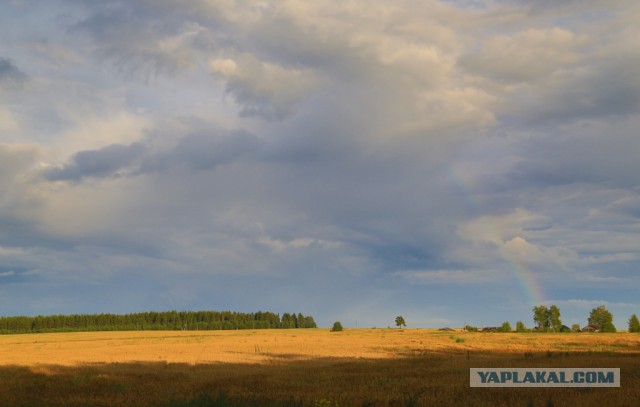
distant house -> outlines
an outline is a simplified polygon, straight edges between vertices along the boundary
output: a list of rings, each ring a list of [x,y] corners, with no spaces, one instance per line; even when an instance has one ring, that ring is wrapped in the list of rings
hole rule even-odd
[[[482,332],[496,332],[498,331],[498,327],[484,327],[483,329],[482,327]]]
[[[601,329],[597,326],[592,324],[589,324],[581,329],[582,332],[599,332],[600,330]]]
[[[565,325],[562,325],[559,330],[559,332],[571,332],[572,330],[571,328]]]

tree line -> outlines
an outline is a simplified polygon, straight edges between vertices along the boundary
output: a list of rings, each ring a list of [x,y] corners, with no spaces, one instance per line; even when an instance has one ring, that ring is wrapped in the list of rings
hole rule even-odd
[[[613,314],[603,305],[594,308],[590,313],[588,319],[588,325],[582,328],[576,323],[570,328],[562,324],[560,317],[560,310],[555,304],[548,307],[544,305],[533,307],[534,321],[537,325],[538,330],[549,332],[554,332],[571,331],[578,332],[582,331],[603,332],[609,332],[613,333],[617,331],[613,323]]]
[[[584,331],[589,332],[617,332],[616,328],[613,322],[613,314],[603,305],[599,306],[591,310],[588,319],[588,324],[581,328],[579,324],[574,324],[570,327],[562,324],[560,309],[555,305],[541,305],[533,307],[533,320],[536,326],[531,330],[521,321],[516,322],[515,332],[580,332]],[[634,313],[628,321],[628,331],[634,333],[640,333],[640,322]],[[482,328],[483,331],[502,332],[510,332],[514,331],[507,320],[499,327]],[[468,331],[478,331],[478,328],[467,324],[464,329]]]
[[[0,317],[0,334],[60,332],[101,331],[154,330],[221,330],[244,329],[269,329],[316,328],[317,326],[312,316],[306,316],[301,313],[277,313],[260,311],[253,313],[246,313],[227,311],[179,311],[150,312],[123,314],[84,314],[36,316],[6,316]]]

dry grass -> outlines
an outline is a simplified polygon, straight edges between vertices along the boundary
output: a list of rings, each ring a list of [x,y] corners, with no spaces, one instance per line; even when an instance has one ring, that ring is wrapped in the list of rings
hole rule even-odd
[[[230,405],[320,405],[321,401],[327,405],[458,405],[481,406],[515,405],[562,406],[567,405],[631,406],[640,404],[640,334],[516,334],[443,332],[428,330],[358,329],[335,333],[315,330],[168,332],[103,332],[15,335],[0,336],[0,405],[103,405],[107,406],[148,405],[227,405],[217,400],[224,395]],[[622,387],[611,389],[540,388],[516,389],[470,389],[469,384],[469,367],[621,367]]]

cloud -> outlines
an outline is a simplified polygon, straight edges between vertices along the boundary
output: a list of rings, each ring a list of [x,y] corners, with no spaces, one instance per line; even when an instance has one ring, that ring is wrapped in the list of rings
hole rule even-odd
[[[0,87],[12,87],[19,86],[27,79],[27,75],[23,72],[8,58],[0,57]]]
[[[532,123],[560,123],[574,120],[600,118],[626,118],[636,114],[640,105],[640,82],[634,80],[630,81],[622,80],[618,73],[629,70],[629,65],[625,64],[615,67],[602,67],[598,69],[586,69],[578,70],[564,77],[551,78],[549,85],[535,90],[530,93],[531,98],[525,102],[521,113],[517,113]]]
[[[547,247],[540,245],[533,244],[520,236],[518,236],[506,242],[500,247],[500,251],[504,257],[517,264],[524,264],[542,267],[547,270],[567,270],[567,266],[577,263],[578,254],[567,248]]]
[[[61,167],[48,170],[45,174],[46,178],[53,181],[67,180],[72,181],[78,181],[87,177],[100,177],[115,176],[118,170],[131,165],[134,160],[141,157],[144,152],[143,144],[135,143],[127,146],[114,144],[98,150],[77,152],[72,158],[70,162]]]
[[[298,238],[288,241],[284,241],[280,239],[274,239],[267,237],[262,237],[257,241],[261,244],[269,248],[278,253],[293,249],[300,249],[312,247],[319,247],[324,249],[339,248],[343,244],[340,242],[334,242],[304,237],[306,238]]]
[[[113,144],[94,150],[86,150],[75,153],[65,164],[44,170],[44,177],[51,181],[81,181],[85,178],[108,178],[122,176],[135,176],[147,173],[188,170],[189,171],[210,171],[223,164],[229,164],[243,157],[255,153],[259,156],[266,153],[263,145],[255,136],[240,130],[228,132],[220,129],[204,134],[196,132],[180,137],[161,148],[153,135],[130,144]]]
[[[191,134],[181,138],[174,148],[146,156],[140,166],[140,172],[155,172],[181,168],[199,171],[212,170],[220,165],[229,164],[243,157],[260,150],[261,144],[256,137],[244,131],[239,130],[227,133],[223,132],[210,134]]]
[[[88,16],[70,27],[70,32],[88,34],[99,46],[97,50],[101,58],[111,62],[121,73],[140,76],[147,80],[151,79],[160,74],[174,75],[183,69],[190,68],[195,62],[194,47],[208,47],[213,40],[210,36],[209,32],[195,22],[184,22],[178,19],[170,18],[170,14],[162,14],[142,2],[133,4],[117,3],[88,8]]]
[[[500,216],[489,215],[480,217],[460,226],[457,231],[460,236],[467,240],[480,242],[485,241],[500,245],[517,238],[521,239],[520,235],[525,233],[525,229],[543,227],[547,226],[550,220],[548,217],[530,212],[523,208],[517,208],[511,213]]]
[[[271,120],[283,119],[291,114],[294,106],[304,98],[317,84],[318,80],[312,71],[308,69],[285,68],[280,66],[260,61],[254,55],[244,54],[235,59],[214,59],[209,64],[210,73],[221,76],[227,80],[226,91],[234,96],[236,102],[242,106],[240,114],[246,116],[258,116]]]
[[[461,22],[472,17],[463,12],[435,2],[424,8],[409,3],[402,5],[356,3],[339,7],[320,2],[304,7],[295,2],[279,9],[277,13],[267,14],[249,32],[247,38],[249,45],[291,64],[299,64],[313,69],[329,88],[320,95],[330,92],[330,103],[337,104],[350,117],[362,125],[366,118],[372,124],[361,130],[364,136],[382,138],[394,138],[401,136],[455,138],[469,128],[488,127],[496,123],[490,107],[497,101],[495,97],[457,75],[456,66],[457,53],[463,47],[463,40],[451,27],[441,23],[441,14]],[[345,21],[358,21],[350,25]]]
[[[538,273],[547,273],[560,271],[567,272],[584,261],[575,247],[557,246],[553,237],[550,237],[548,231],[556,229],[550,218],[518,208],[514,212],[500,216],[484,216],[470,221],[458,227],[457,233],[463,240],[453,252],[450,257],[464,262],[471,267],[476,264],[492,265],[501,269],[510,268],[513,264],[529,269]]]
[[[580,48],[589,40],[584,36],[579,36],[565,29],[556,27],[551,29],[527,29],[508,36],[504,35],[495,36],[487,39],[480,50],[474,53],[461,56],[459,60],[462,67],[471,72],[488,77],[500,82],[514,83],[531,82],[550,76],[559,71],[570,70],[572,66],[578,63],[582,57]]]
[[[516,2],[502,2],[507,7],[495,9],[489,6],[481,15],[501,27],[494,35],[492,30],[483,30],[459,58],[460,67],[471,76],[472,83],[501,100],[494,111],[500,120],[523,120],[529,128],[537,126],[555,126],[571,122],[596,118],[625,118],[638,112],[637,81],[620,79],[635,76],[631,74],[637,65],[638,55],[628,44],[629,39],[638,36],[629,19],[638,14],[637,6],[627,2],[605,3],[597,1],[587,3],[565,2],[550,7]],[[502,21],[494,12],[512,10],[515,18]]]

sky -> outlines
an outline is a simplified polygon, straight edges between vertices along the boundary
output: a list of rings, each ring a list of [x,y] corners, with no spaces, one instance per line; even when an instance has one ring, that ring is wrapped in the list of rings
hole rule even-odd
[[[634,0],[543,1],[501,0],[302,1],[183,0],[0,0],[0,315],[205,310],[296,312],[313,315],[321,327],[340,321],[347,327],[387,327],[401,314],[409,327],[494,326],[520,320],[532,327],[533,305],[558,305],[564,324],[586,324],[590,310],[603,304],[612,312],[617,329],[626,329],[629,315],[640,312],[640,57],[640,3]]]

